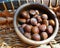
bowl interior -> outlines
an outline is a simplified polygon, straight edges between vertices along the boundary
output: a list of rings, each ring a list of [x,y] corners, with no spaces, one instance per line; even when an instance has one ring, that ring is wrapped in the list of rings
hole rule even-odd
[[[56,35],[58,30],[58,24],[57,25],[58,21],[56,16],[53,11],[53,12],[46,6],[45,5],[42,5],[37,3],[28,3],[28,4],[25,4],[23,5],[17,9],[15,16],[14,16],[14,27],[15,27],[15,29],[17,32],[20,32],[20,30],[18,29],[18,26],[17,26],[18,24],[17,24],[17,19],[18,17],[21,16],[21,12],[27,10],[33,9],[33,10],[39,10],[41,13],[44,13],[47,14],[49,19],[53,19],[55,21],[56,24],[54,28],[54,31],[53,34],[51,35],[51,37],[49,37],[47,40],[44,41],[33,41],[33,40],[27,39],[26,37],[24,37],[24,35],[21,35],[21,33],[19,33],[20,34],[19,36],[21,35],[21,36],[23,36],[24,38],[21,37],[24,42],[30,42],[28,44],[31,44],[31,43],[36,45],[43,44],[43,43],[46,43],[52,40],[51,39],[53,39]],[[25,41],[28,40],[28,41]],[[26,38],[24,39],[24,38]],[[17,33],[18,34],[18,33]],[[25,40],[26,39],[26,40]],[[35,44],[36,43],[36,44]]]

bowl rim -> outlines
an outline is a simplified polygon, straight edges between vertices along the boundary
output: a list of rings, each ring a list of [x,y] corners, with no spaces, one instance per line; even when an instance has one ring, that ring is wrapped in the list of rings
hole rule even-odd
[[[21,5],[17,10],[15,13],[14,18],[14,22],[13,20],[14,24],[14,28],[17,34],[21,40],[25,43],[32,45],[37,45],[35,46],[42,44],[48,43],[49,42],[53,39],[54,39],[58,31],[59,27],[58,19],[57,18],[54,12],[46,6],[38,3],[26,3],[26,4]],[[32,4],[36,5],[34,4],[37,4],[44,7],[50,11],[52,15],[53,14],[55,17],[56,26],[54,32],[48,39],[41,41],[37,41],[31,40],[27,38],[22,34],[18,28],[16,23],[17,17],[18,14],[20,10],[26,6],[32,5]]]

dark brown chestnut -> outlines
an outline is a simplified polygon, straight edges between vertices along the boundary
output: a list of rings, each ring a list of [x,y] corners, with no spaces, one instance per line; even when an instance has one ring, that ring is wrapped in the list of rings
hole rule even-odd
[[[37,10],[35,10],[37,15],[39,15],[39,11]]]
[[[31,24],[33,25],[37,25],[37,19],[35,18],[31,18]]]
[[[18,21],[21,23],[26,23],[26,19],[22,18],[18,18]]]
[[[24,33],[25,37],[26,37],[30,39],[31,39],[31,33],[26,32]]]
[[[53,28],[50,24],[47,28],[48,33],[51,33],[49,34],[53,33]]]
[[[46,31],[46,27],[47,28],[45,24],[43,24],[39,26],[39,29],[42,31]]]
[[[39,28],[37,26],[33,26],[32,29],[32,33],[37,33],[38,35],[39,31]]]
[[[36,16],[36,11],[34,10],[30,10],[30,12],[29,13],[34,16],[35,14]]]
[[[20,14],[22,14],[22,17],[27,19],[31,17],[30,16],[28,12],[26,11],[24,11]]]
[[[30,25],[26,25],[24,28],[25,32],[31,32],[31,30],[32,26]]]
[[[41,40],[41,38],[39,34],[33,34],[32,37],[34,40],[39,41]]]
[[[50,22],[49,20],[50,25],[54,26],[55,25],[55,21],[51,19]]]
[[[41,33],[42,39],[47,39],[48,38],[48,34],[45,32],[43,32]]]
[[[44,20],[41,22],[47,26],[49,25],[49,21],[48,20]]]
[[[48,15],[46,14],[42,14],[42,19],[48,19]]]
[[[42,20],[40,16],[38,16],[36,17],[38,22],[42,22]]]

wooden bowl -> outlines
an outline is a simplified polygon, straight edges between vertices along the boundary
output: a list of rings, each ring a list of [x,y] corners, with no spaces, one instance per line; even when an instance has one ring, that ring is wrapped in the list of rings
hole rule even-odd
[[[16,12],[14,16],[14,27],[16,32],[20,39],[21,40],[25,43],[30,44],[28,45],[33,45],[37,46],[41,44],[45,44],[49,43],[52,39],[54,39],[57,34],[59,27],[58,19],[57,18],[54,12],[47,7],[47,6],[36,3],[26,3],[28,4],[24,4],[19,7]],[[51,19],[55,20],[56,25],[55,26],[54,32],[53,33],[48,39],[41,41],[37,41],[31,40],[25,37],[18,28],[17,25],[17,18],[20,13],[24,10],[30,10],[31,9],[36,9],[42,12],[47,14],[49,18],[53,18]]]

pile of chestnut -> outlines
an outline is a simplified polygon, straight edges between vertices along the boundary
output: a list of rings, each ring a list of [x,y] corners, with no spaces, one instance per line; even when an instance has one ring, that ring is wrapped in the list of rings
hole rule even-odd
[[[49,19],[47,14],[41,13],[37,10],[31,10],[27,11],[22,11],[20,16],[18,18],[18,23],[21,25],[18,27],[21,32],[21,34],[22,32],[24,36],[32,40],[39,41],[44,40],[48,38],[53,34],[55,25],[55,21],[53,19]]]

